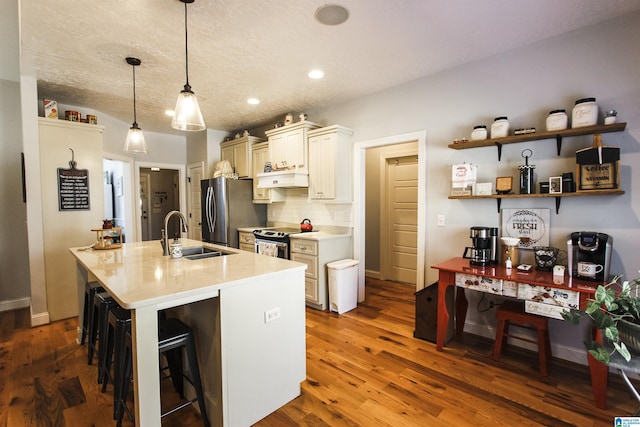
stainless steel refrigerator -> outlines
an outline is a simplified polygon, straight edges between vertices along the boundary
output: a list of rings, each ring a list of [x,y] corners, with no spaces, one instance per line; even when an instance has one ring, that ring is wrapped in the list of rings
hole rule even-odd
[[[239,248],[238,227],[264,227],[266,223],[267,212],[266,205],[252,203],[253,184],[251,179],[236,180],[220,177],[201,181],[202,213],[202,237],[203,241],[232,247]]]

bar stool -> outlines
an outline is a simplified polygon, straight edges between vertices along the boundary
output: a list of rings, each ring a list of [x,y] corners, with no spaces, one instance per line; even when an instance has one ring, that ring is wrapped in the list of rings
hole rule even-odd
[[[88,364],[92,364],[94,353],[98,355],[98,383],[102,383],[103,377],[103,371],[101,368],[105,365],[107,339],[108,331],[108,312],[118,305],[115,300],[106,292],[98,292],[94,298],[94,314],[90,331],[88,347]]]
[[[183,322],[175,318],[166,318],[158,320],[158,351],[165,356],[173,384],[180,397],[184,399],[184,379],[188,380],[196,390],[196,398],[188,400],[161,414],[161,417],[171,414],[190,405],[196,401],[198,402],[203,422],[206,427],[210,426],[204,402],[204,395],[199,370],[194,338],[193,330]],[[127,333],[124,368],[122,377],[118,381],[122,389],[120,393],[121,398],[119,415],[117,423],[118,427],[122,425],[122,420],[125,410],[131,417],[131,413],[127,407],[126,402],[129,390],[132,365],[131,352],[131,335]],[[191,378],[184,374],[182,358],[182,351],[184,347],[191,374]]]
[[[102,392],[104,393],[110,380],[113,384],[114,388],[114,412],[113,419],[117,420],[121,410],[121,399],[122,387],[119,383],[124,369],[125,355],[124,355],[127,333],[130,333],[131,327],[131,312],[119,306],[117,306],[108,312],[108,327],[106,356],[104,362],[103,370],[104,376],[102,384]],[[111,377],[111,368],[112,362],[114,366],[113,375]]]
[[[547,360],[552,357],[548,327],[548,318],[532,314],[525,313],[523,302],[507,301],[496,310],[497,328],[493,356],[493,360],[499,361],[503,344],[506,344],[508,337],[532,343],[537,344],[539,357],[539,368],[542,376],[547,376]],[[509,334],[509,325],[537,331],[537,340]]]
[[[89,333],[94,314],[94,306],[93,301],[96,293],[104,291],[104,287],[100,286],[98,282],[87,282],[85,286],[85,290],[83,312],[83,320],[81,340],[80,344],[83,345],[84,344]]]

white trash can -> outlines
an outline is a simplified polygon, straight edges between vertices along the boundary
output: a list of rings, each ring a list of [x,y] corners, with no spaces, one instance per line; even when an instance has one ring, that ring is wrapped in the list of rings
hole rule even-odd
[[[358,297],[358,267],[359,261],[350,259],[341,260],[327,263],[328,274],[329,306],[329,310],[341,314],[356,308]]]

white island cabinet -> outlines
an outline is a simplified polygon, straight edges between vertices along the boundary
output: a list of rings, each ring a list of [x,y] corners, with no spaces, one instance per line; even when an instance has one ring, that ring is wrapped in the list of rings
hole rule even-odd
[[[250,426],[300,395],[300,384],[306,377],[304,265],[279,258],[270,257],[182,238],[183,247],[207,246],[229,254],[224,256],[194,260],[163,256],[159,241],[124,243],[121,249],[95,251],[82,248],[69,249],[77,261],[77,299],[82,304],[86,281],[98,281],[121,306],[132,311],[133,374],[134,382],[135,422],[136,426],[161,426],[157,316],[158,310],[171,309],[170,314],[181,318],[194,329],[208,415],[213,426]]]

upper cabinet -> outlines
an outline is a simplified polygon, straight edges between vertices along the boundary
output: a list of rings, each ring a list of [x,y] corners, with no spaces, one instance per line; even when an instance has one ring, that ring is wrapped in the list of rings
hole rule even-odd
[[[230,141],[226,141],[220,144],[221,150],[221,161],[228,160],[234,169],[234,172],[237,173],[239,178],[253,177],[252,158],[251,146],[255,143],[263,142],[264,140],[260,138],[252,136],[244,136]]]
[[[308,131],[309,157],[309,199],[348,203],[352,202],[352,154],[353,148],[352,137],[353,131],[348,128],[338,125]]]
[[[259,182],[258,177],[257,179],[258,174],[263,173],[265,163],[270,162],[270,157],[269,142],[261,142],[253,145],[251,149],[252,153],[253,175],[253,203],[268,203],[284,201],[285,198],[284,193],[281,189],[273,188],[263,188],[258,186]]]
[[[284,169],[295,170],[299,172],[308,170],[308,161],[309,157],[308,148],[308,131],[321,127],[317,124],[309,121],[302,121],[293,124],[269,130],[265,132],[269,142],[272,166],[274,171]]]

